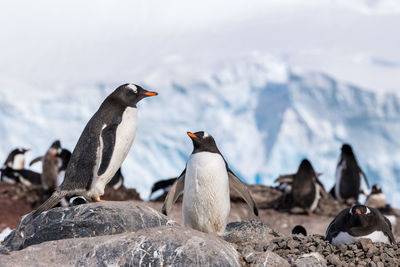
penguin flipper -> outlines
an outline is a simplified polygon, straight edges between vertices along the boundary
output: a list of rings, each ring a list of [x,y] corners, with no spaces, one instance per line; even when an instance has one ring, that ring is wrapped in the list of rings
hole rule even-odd
[[[253,211],[256,216],[258,216],[258,208],[247,187],[229,168],[227,168],[229,180],[230,185],[237,191],[250,207]]]
[[[172,208],[172,207],[180,195],[183,194],[184,190],[185,179],[186,167],[185,169],[181,174],[176,180],[169,191],[165,200],[162,208],[162,212],[164,215],[168,215],[168,214]]]
[[[292,183],[294,178],[294,175],[296,174],[289,174],[285,175],[281,175],[273,182],[275,183],[279,182],[280,183]]]
[[[360,174],[363,178],[366,183],[368,190],[370,188],[369,183],[365,174],[359,166],[359,170]]]
[[[35,158],[29,163],[29,166],[31,166],[37,162],[42,161],[43,160],[43,156],[39,156]]]
[[[53,207],[63,198],[67,195],[68,195],[68,192],[66,191],[60,191],[56,190],[50,197],[50,198],[45,201],[33,214],[34,217],[47,210]]]
[[[116,136],[117,124],[110,124],[103,129],[101,134],[101,138],[103,143],[103,145],[101,153],[102,154],[100,166],[98,170],[98,176],[101,176],[107,169],[111,160],[114,149],[116,138]]]

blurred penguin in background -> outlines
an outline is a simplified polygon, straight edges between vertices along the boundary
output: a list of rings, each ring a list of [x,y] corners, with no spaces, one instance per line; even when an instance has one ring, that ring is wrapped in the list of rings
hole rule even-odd
[[[3,165],[1,169],[0,169],[2,173],[1,176],[1,181],[7,182],[10,183],[14,183],[21,182],[16,178],[19,174],[15,174],[10,170],[20,170],[24,169],[25,161],[25,153],[31,149],[20,148],[16,148],[10,152]]]
[[[341,153],[339,161],[337,165],[336,172],[336,183],[331,190],[330,193],[334,198],[341,202],[345,202],[351,204],[358,202],[358,198],[361,191],[361,177],[365,180],[367,187],[369,188],[368,181],[364,173],[358,164],[357,160],[353,152],[352,147],[348,144],[344,144],[341,149]]]
[[[369,206],[375,208],[384,207],[386,204],[386,197],[382,190],[381,186],[377,184],[376,184],[372,186],[371,192],[367,197],[365,204],[367,206]]]

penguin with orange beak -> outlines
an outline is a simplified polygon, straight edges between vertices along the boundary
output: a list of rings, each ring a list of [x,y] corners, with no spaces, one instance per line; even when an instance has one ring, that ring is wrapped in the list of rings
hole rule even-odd
[[[185,169],[172,186],[165,200],[162,211],[167,216],[178,197],[183,193],[183,213],[184,225],[203,232],[215,232],[220,234],[224,232],[227,222],[230,210],[230,186],[240,194],[250,207],[253,213],[258,217],[258,211],[256,204],[248,190],[246,185],[237,177],[229,167],[218,148],[214,139],[211,135],[203,131],[194,133],[188,132],[193,144],[193,151],[189,158]]]
[[[81,195],[88,199],[95,201],[101,201],[100,198],[104,193],[105,186],[112,178],[118,170],[126,157],[136,136],[137,120],[137,103],[144,98],[157,95],[157,92],[150,92],[135,84],[129,83],[120,86],[116,89],[106,98],[97,111],[88,122],[81,135],[73,151],[68,165],[65,174],[64,180],[48,200],[44,203],[34,212],[34,216],[54,206],[65,196],[77,195]]]
[[[329,225],[327,230],[325,239],[334,245],[354,243],[358,241],[361,238],[368,238],[375,242],[394,243],[395,241],[392,231],[392,227],[390,221],[380,213],[377,209],[361,205],[356,205],[352,207],[342,210]]]

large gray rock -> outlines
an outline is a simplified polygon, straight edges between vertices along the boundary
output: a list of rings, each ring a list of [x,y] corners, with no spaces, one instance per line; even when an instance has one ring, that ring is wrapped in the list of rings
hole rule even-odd
[[[160,226],[162,227],[144,229],[134,233],[126,233],[108,236],[60,240],[48,242],[32,246],[20,251],[15,251],[7,255],[0,256],[0,266],[96,266],[239,266],[239,256],[234,247],[217,236],[178,226]]]
[[[270,228],[262,222],[254,219],[249,220],[240,222],[235,222],[229,223],[226,227],[225,233],[224,233],[223,237],[226,241],[237,244],[252,243],[254,244],[262,242],[268,242],[273,239],[282,236]]]
[[[4,240],[3,245],[10,250],[19,250],[29,246],[47,241],[71,238],[90,237],[108,235],[112,235],[125,232],[134,232],[144,228],[156,227],[164,225],[177,225],[177,223],[151,208],[144,205],[135,205],[128,201],[122,202],[112,202],[93,203],[67,208],[55,208],[41,214],[34,219],[30,216],[23,217],[15,230]]]
[[[316,252],[312,252],[314,253],[305,254],[300,257],[294,262],[294,266],[299,267],[325,267],[327,266],[327,262],[324,257],[320,254]]]
[[[284,259],[275,253],[274,253],[270,251],[266,251],[268,252],[260,253],[256,253],[256,256],[254,262],[252,262],[250,266],[259,267],[277,267],[275,266],[284,267],[290,267],[290,264]]]

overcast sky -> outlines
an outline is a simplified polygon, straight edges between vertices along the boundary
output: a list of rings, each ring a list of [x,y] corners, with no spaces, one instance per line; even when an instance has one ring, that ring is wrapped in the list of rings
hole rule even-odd
[[[0,2],[0,79],[14,80],[41,86],[50,86],[60,84],[77,85],[129,80],[166,62],[185,60],[195,69],[198,65],[205,66],[256,52],[274,55],[288,62],[290,67],[303,71],[323,71],[340,79],[375,90],[395,91],[399,89],[400,79],[400,0],[322,0],[214,1],[210,0],[196,1],[177,0],[161,1],[81,1],[77,0],[61,1],[46,0],[42,1],[10,1]]]

